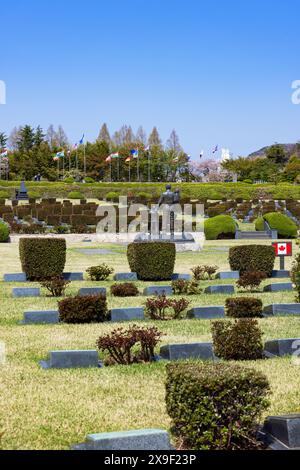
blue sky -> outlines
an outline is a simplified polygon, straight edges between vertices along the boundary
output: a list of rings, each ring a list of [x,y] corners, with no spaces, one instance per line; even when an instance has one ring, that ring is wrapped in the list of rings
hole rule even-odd
[[[84,131],[89,140],[94,140],[102,123],[106,121],[111,131],[118,129],[122,124],[131,124],[135,130],[141,123],[148,132],[156,125],[163,139],[167,139],[173,128],[177,129],[182,145],[195,159],[203,148],[208,157],[216,144],[229,149],[236,155],[245,155],[265,145],[275,142],[294,142],[300,140],[300,107],[291,103],[291,83],[300,78],[299,61],[300,52],[299,29],[300,2],[296,0],[253,0],[246,2],[238,0],[211,0],[207,2],[196,0],[109,0],[64,1],[54,0],[12,0],[1,4],[1,46],[0,79],[7,83],[7,104],[0,106],[0,129],[9,132],[13,126],[27,124],[44,126],[62,124],[71,140],[76,143]]]

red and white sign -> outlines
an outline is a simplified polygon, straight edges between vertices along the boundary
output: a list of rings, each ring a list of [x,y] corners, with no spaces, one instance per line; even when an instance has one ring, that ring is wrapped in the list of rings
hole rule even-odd
[[[281,242],[277,243],[273,243],[273,246],[275,250],[276,254],[276,256],[292,256],[292,242]]]

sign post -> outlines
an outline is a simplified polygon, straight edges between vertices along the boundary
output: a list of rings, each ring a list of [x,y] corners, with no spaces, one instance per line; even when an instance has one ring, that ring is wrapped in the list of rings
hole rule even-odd
[[[276,256],[280,258],[280,270],[285,270],[285,257],[291,257],[292,255],[292,242],[277,242],[272,244],[274,248],[276,255]]]

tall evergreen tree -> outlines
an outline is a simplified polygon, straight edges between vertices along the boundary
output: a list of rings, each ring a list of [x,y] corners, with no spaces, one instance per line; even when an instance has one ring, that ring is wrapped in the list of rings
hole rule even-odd
[[[104,123],[101,128],[97,139],[98,142],[105,142],[108,144],[112,143],[111,142],[111,139],[109,131],[106,123]]]
[[[161,147],[162,143],[162,142],[157,129],[158,128],[154,127],[149,137],[148,141],[148,145],[150,146],[154,146]]]
[[[34,145],[39,147],[44,141],[45,137],[45,135],[41,126],[38,126],[35,133],[34,138]]]
[[[23,152],[27,152],[33,148],[35,141],[35,133],[33,128],[29,125],[25,125],[25,126],[21,128],[20,134],[17,143],[19,151]]]

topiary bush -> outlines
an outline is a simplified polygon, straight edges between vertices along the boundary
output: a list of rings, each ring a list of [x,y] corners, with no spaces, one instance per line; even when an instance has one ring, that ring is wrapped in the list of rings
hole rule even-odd
[[[233,318],[249,318],[254,317],[263,318],[263,304],[261,300],[256,298],[246,297],[240,297],[238,298],[230,298],[226,300],[226,316]]]
[[[205,220],[204,226],[205,236],[207,240],[228,239],[234,239],[237,229],[236,223],[232,217],[225,215],[220,215],[215,217]]]
[[[79,191],[71,191],[68,195],[67,197],[72,200],[80,200],[84,199],[84,195]]]
[[[215,265],[200,265],[191,269],[193,276],[196,281],[205,280],[213,280],[219,268]]]
[[[256,219],[255,224],[255,230],[258,231],[264,231],[265,229],[265,222],[263,217],[258,217],[260,218]]]
[[[105,263],[98,266],[96,266],[88,268],[86,272],[87,272],[89,276],[92,281],[104,281],[108,279],[110,275],[114,273],[114,269],[110,267],[106,264]]]
[[[120,193],[115,192],[111,191],[106,194],[106,200],[109,201],[114,202],[118,202],[120,195]]]
[[[240,246],[232,247],[229,252],[229,261],[231,270],[236,271],[240,271],[241,276],[244,272],[254,271],[258,271],[265,272],[268,277],[271,277],[275,262],[276,256],[274,248],[272,246],[262,245],[242,245]]]
[[[154,242],[147,243],[133,243],[128,246],[127,255],[129,265],[132,272],[136,272],[139,280],[148,281],[157,281],[170,280],[174,272],[176,257],[176,247],[174,243]]]
[[[135,284],[131,283],[121,283],[117,284],[114,284],[111,288],[111,294],[116,297],[135,297],[139,295],[139,291]]]
[[[61,276],[56,276],[47,280],[41,281],[41,286],[47,289],[53,297],[60,297],[64,296],[66,288],[72,282],[67,280],[66,280]]]
[[[231,321],[215,321],[212,325],[212,331],[214,350],[215,353],[218,358],[226,360],[253,360],[262,359],[264,356],[264,347],[262,339],[263,334],[256,319],[242,318],[232,323]]]
[[[50,238],[22,238],[19,243],[19,251],[23,272],[25,272],[29,280],[43,280],[62,275],[66,261],[66,239]]]
[[[178,320],[183,318],[183,314],[187,309],[190,303],[187,299],[183,298],[178,300],[174,299],[168,299],[165,295],[161,295],[156,297],[147,299],[146,304],[146,315],[152,320],[157,320],[164,321],[177,319]]]
[[[67,298],[59,302],[59,318],[61,322],[72,324],[101,323],[110,320],[110,315],[108,311],[106,296],[102,295],[92,295],[90,296],[79,296]]]
[[[264,413],[270,405],[269,400],[270,388],[267,377],[258,371],[233,364],[189,361],[167,365],[166,398],[167,411],[172,420],[172,432],[177,441],[180,448],[194,450],[243,450],[259,448],[261,444],[256,439],[258,427]]]
[[[296,238],[298,230],[297,226],[293,220],[292,220],[286,215],[279,212],[271,212],[264,215],[263,219],[267,221],[271,229],[277,230],[279,238]]]
[[[194,280],[190,281],[185,280],[181,279],[179,279],[172,282],[172,288],[175,295],[183,295],[181,294],[189,295],[196,295],[201,294],[202,290],[199,285],[199,282]]]
[[[9,225],[4,222],[1,222],[0,220],[0,243],[5,243],[9,242],[10,236],[10,229]]]

